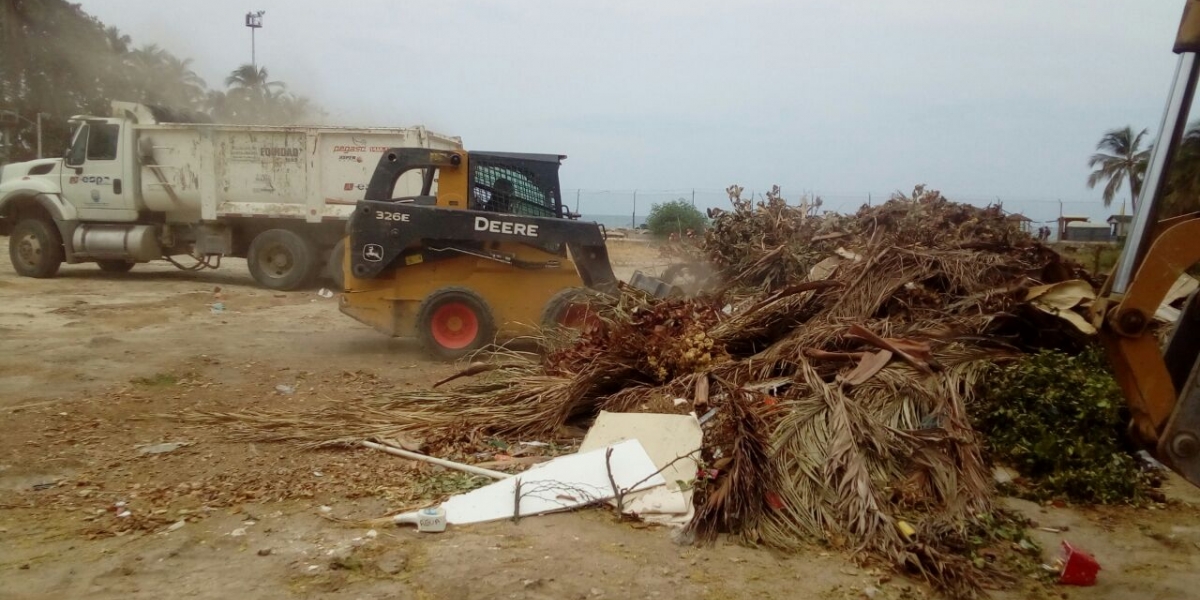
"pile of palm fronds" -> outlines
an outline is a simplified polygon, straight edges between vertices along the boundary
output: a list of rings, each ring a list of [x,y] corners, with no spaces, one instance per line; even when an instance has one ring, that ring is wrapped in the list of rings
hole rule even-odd
[[[742,199],[736,186],[730,192],[734,210],[718,214],[702,245],[704,253],[724,279],[717,292],[688,299],[654,300],[630,289],[596,307],[601,321],[569,345],[550,351],[538,364],[495,370],[483,379],[446,392],[399,392],[360,404],[327,409],[316,429],[281,416],[233,420],[252,436],[326,443],[398,432],[420,432],[425,436],[555,435],[565,423],[601,410],[707,414],[702,466],[695,482],[697,511],[689,530],[704,542],[725,531],[752,543],[787,549],[817,541],[880,558],[925,578],[936,588],[955,597],[971,597],[986,586],[1010,580],[1000,568],[969,556],[968,534],[991,516],[992,484],[966,410],[988,364],[1038,348],[1079,343],[1069,324],[1025,306],[1024,291],[1034,285],[1087,276],[1017,229],[998,209],[960,205],[922,188],[849,216],[818,215],[815,205],[789,206],[775,190],[757,204]]]

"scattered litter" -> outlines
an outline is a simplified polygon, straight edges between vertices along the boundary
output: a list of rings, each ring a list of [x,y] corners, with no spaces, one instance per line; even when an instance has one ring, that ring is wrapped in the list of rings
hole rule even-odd
[[[317,293],[320,297],[328,299],[334,297],[334,292],[326,288],[321,288]]]
[[[993,480],[1000,485],[1005,485],[1011,483],[1017,479],[1019,475],[1016,471],[1003,466],[995,466],[993,470]]]
[[[547,447],[551,445],[546,442],[536,441],[522,441],[518,444],[522,446],[537,447]]]
[[[712,419],[718,412],[718,408],[714,407],[708,411],[702,416],[699,419],[699,423],[702,425]]]
[[[283,395],[292,395],[295,391],[295,386],[286,384],[279,384],[275,386],[275,391]]]
[[[683,398],[676,398],[672,401],[675,406],[680,406],[688,403],[689,401],[687,399]]]
[[[1096,576],[1101,568],[1097,561],[1089,554],[1075,547],[1064,540],[1062,544],[1063,556],[1056,560],[1061,563],[1059,582],[1066,585],[1085,586],[1095,585]]]
[[[312,473],[314,477],[318,477],[319,478],[324,476],[323,472],[319,471],[315,471]]]
[[[180,448],[192,445],[191,442],[165,442],[156,444],[137,446],[136,447],[140,455],[152,455],[172,452]]]
[[[530,469],[520,475],[509,477],[473,491],[451,497],[442,506],[449,524],[462,525],[561,511],[616,497],[614,485],[623,493],[665,485],[665,481],[638,440],[628,440],[611,446],[559,457]]]
[[[247,534],[247,528],[237,528],[230,532],[230,537],[241,537]]]
[[[490,470],[424,455],[399,448],[368,441],[363,441],[361,445],[398,456],[431,463],[444,467],[496,479],[506,479],[510,474]]]
[[[408,513],[399,514],[393,517],[393,522],[398,525],[403,524],[416,524],[419,532],[441,532],[445,531],[447,522],[447,511],[442,507],[431,507]]]
[[[329,506],[323,505],[318,508],[321,513],[328,514],[332,512],[332,508]]]
[[[119,518],[126,518],[130,516],[132,514],[130,510],[126,510],[119,512],[116,516]]]
[[[176,531],[182,528],[186,525],[186,520],[179,520],[167,527],[167,531],[170,532]]]
[[[223,314],[226,309],[224,303],[220,302],[216,302],[211,305],[211,313],[215,315]]]
[[[378,534],[378,533],[375,529],[371,529],[366,533],[366,537],[369,539],[373,539],[377,538]]]
[[[693,415],[674,415],[643,413],[617,413],[601,411],[579,448],[581,453],[632,439],[640,443],[666,482],[665,486],[627,494],[623,498],[623,511],[638,515],[648,521],[681,526],[689,522],[694,513],[691,483],[698,469],[697,459],[702,445],[702,433],[698,422]],[[610,500],[610,504],[616,505],[615,500]]]

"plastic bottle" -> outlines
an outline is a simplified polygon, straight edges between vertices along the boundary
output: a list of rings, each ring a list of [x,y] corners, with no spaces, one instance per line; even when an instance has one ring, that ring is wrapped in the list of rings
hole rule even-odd
[[[446,512],[441,506],[422,509],[419,511],[399,514],[392,518],[397,525],[404,524],[416,524],[419,532],[443,532],[446,528]]]

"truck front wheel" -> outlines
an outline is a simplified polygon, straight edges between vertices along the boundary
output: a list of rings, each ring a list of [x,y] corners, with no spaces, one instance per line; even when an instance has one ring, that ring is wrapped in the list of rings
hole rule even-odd
[[[311,281],[320,263],[317,249],[313,243],[294,232],[283,229],[272,229],[259,234],[253,240],[248,251],[247,261],[251,275],[261,285],[270,289],[288,291],[302,287]]]
[[[64,258],[64,251],[61,238],[55,226],[49,220],[33,218],[20,221],[12,230],[9,241],[10,259],[15,271],[22,276],[37,278],[50,278],[56,274]]]

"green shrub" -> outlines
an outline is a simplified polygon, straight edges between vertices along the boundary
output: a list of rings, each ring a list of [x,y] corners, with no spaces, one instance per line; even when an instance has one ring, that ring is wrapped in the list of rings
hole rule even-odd
[[[698,235],[702,233],[707,226],[707,219],[703,213],[685,200],[679,199],[674,201],[653,205],[645,224],[653,234],[659,236],[666,236],[672,233],[683,235],[690,229]]]
[[[1143,502],[1152,480],[1132,454],[1124,432],[1129,419],[1122,395],[1100,351],[1093,347],[1078,355],[1046,351],[1025,357],[1005,367],[997,367],[985,383],[981,401],[973,409],[976,428],[985,436],[987,450],[993,461],[1014,467],[1022,477],[1016,481],[1018,495],[1037,500],[1060,498],[1089,503]]]

